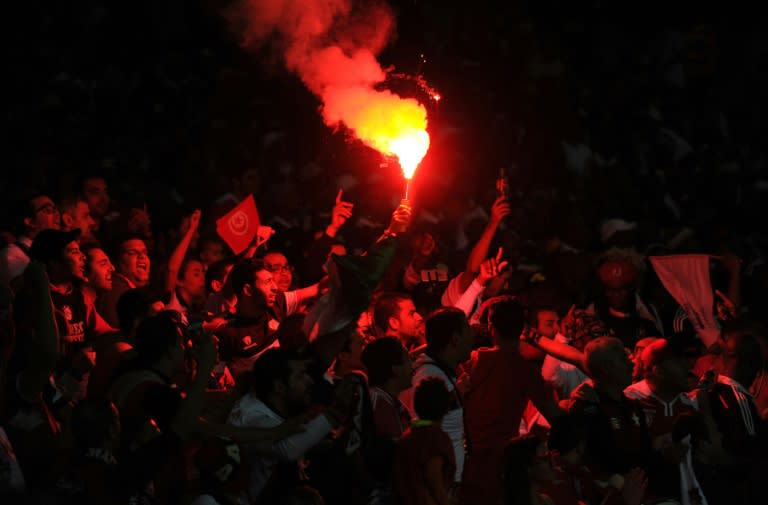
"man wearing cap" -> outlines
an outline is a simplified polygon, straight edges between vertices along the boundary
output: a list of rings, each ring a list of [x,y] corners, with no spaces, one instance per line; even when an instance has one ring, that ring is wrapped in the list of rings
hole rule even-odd
[[[78,240],[80,233],[79,229],[66,232],[50,229],[38,233],[30,248],[30,257],[44,264],[50,281],[51,298],[54,306],[61,347],[60,379],[57,385],[74,390],[69,391],[76,396],[82,391],[87,383],[86,375],[92,367],[95,357],[94,348],[98,343],[99,337],[116,331],[99,316],[91,302],[85,298],[80,284],[85,281],[85,256],[79,248]],[[72,378],[80,384],[80,388],[67,380]]]
[[[625,389],[624,394],[638,403],[645,414],[646,421],[654,446],[676,462],[668,465],[668,471],[658,473],[664,482],[655,482],[655,488],[663,490],[666,496],[677,498],[684,505],[690,505],[706,502],[699,483],[693,470],[689,444],[690,438],[689,433],[680,433],[686,418],[694,418],[698,407],[695,399],[687,394],[690,366],[685,357],[681,347],[670,341],[658,339],[648,345],[642,352],[640,358],[645,378]]]
[[[588,310],[596,314],[612,331],[615,336],[622,340],[626,348],[633,349],[637,341],[648,336],[656,336],[662,334],[654,316],[636,292],[638,273],[636,266],[625,260],[610,260],[602,263],[596,272],[603,286],[603,292]]]

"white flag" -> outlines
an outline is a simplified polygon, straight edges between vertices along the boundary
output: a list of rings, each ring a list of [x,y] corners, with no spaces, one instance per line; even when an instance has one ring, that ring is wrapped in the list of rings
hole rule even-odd
[[[714,294],[710,278],[709,263],[710,255],[689,255],[653,256],[649,258],[653,267],[664,286],[686,313],[690,322],[705,345],[709,347],[716,342],[720,334],[720,327],[716,320],[714,312]]]

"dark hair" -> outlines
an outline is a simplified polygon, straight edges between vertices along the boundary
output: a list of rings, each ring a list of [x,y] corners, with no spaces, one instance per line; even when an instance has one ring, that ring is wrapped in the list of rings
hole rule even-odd
[[[145,318],[148,314],[152,303],[158,299],[158,296],[154,296],[145,288],[134,288],[126,291],[119,297],[116,307],[116,311],[120,330],[123,336],[127,336],[134,327],[136,321]]]
[[[117,410],[112,402],[106,398],[92,397],[86,397],[77,403],[72,411],[71,422],[72,435],[79,449],[100,448],[109,440],[110,431],[118,422]]]
[[[225,277],[227,268],[234,264],[233,259],[222,259],[208,266],[205,273],[205,285],[207,293],[213,293],[212,285],[213,281],[223,282]]]
[[[428,317],[425,324],[425,333],[427,345],[426,352],[432,356],[439,353],[448,346],[453,335],[462,331],[465,326],[468,326],[466,315],[459,309],[451,307],[442,307],[432,312]]]
[[[180,267],[177,274],[177,280],[183,280],[189,266],[193,262],[197,262],[203,264],[202,260],[198,256],[194,255],[189,255],[184,258]]]
[[[560,314],[558,308],[553,305],[535,305],[537,306],[530,307],[527,312],[528,316],[527,320],[531,326],[537,326],[539,321],[538,320],[539,314],[542,312],[553,312],[558,314],[558,317]]]
[[[290,362],[302,361],[297,353],[279,348],[273,348],[267,350],[254,362],[252,372],[252,383],[253,391],[258,398],[264,399],[273,391],[275,381],[281,381],[287,382],[291,374]]]
[[[26,232],[26,225],[24,224],[24,220],[29,217],[34,217],[35,213],[35,209],[32,203],[33,200],[40,197],[49,196],[45,193],[36,189],[29,189],[22,192],[22,194],[14,203],[11,207],[9,213],[11,217],[13,225],[13,230],[17,235]]]
[[[449,412],[451,404],[451,394],[447,389],[443,380],[436,377],[428,377],[420,382],[415,391],[414,396],[414,409],[421,420],[439,421]]]
[[[235,294],[240,295],[244,286],[254,284],[256,273],[262,270],[265,270],[265,266],[263,260],[259,258],[255,258],[235,264],[230,274],[232,284]]]
[[[403,363],[403,356],[405,349],[399,340],[393,337],[383,337],[373,341],[364,347],[362,352],[361,359],[366,368],[369,382],[369,385],[378,387],[383,385],[387,380],[393,376],[392,367]]]
[[[530,498],[531,482],[527,471],[533,460],[541,440],[533,435],[513,437],[508,443],[504,451],[503,479],[504,483],[504,505],[527,505],[531,503]]]
[[[490,325],[495,328],[499,336],[506,340],[518,340],[525,326],[526,317],[524,307],[516,300],[510,297],[505,297],[490,307],[489,321]]]
[[[548,438],[548,447],[552,450],[557,451],[561,454],[566,454],[576,448],[582,442],[586,440],[586,427],[583,421],[571,415],[562,415],[555,418],[551,423],[551,427]]]
[[[132,240],[141,240],[146,245],[146,237],[136,233],[125,233],[110,240],[105,246],[105,250],[110,258],[116,259],[119,264],[119,259],[125,242]]]
[[[163,312],[157,315],[145,318],[139,325],[136,331],[135,346],[140,361],[146,365],[150,365],[159,361],[168,351],[168,349],[176,345],[180,336],[182,330],[178,321],[167,312]]]
[[[400,309],[399,305],[401,301],[407,300],[408,296],[400,293],[390,292],[379,295],[374,305],[373,316],[374,325],[381,331],[387,331],[389,324],[389,319],[392,317],[396,317]]]

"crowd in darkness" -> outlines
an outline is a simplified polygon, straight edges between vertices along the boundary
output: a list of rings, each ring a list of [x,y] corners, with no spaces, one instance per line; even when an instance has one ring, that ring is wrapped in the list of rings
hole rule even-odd
[[[317,100],[280,62],[269,45],[246,51],[222,14],[232,0],[17,3],[9,7],[7,168],[0,176],[0,336],[0,493],[24,503],[354,504],[546,504],[759,503],[767,498],[761,478],[768,465],[768,304],[767,153],[762,135],[768,111],[768,38],[752,9],[687,1],[630,6],[556,0],[489,3],[389,0],[398,28],[378,59],[392,73],[418,77],[441,93],[441,101],[430,101],[412,79],[391,78],[387,85],[426,104],[431,146],[410,187],[410,206],[400,204],[405,184],[396,161],[323,124]],[[668,293],[649,257],[707,254],[717,337],[703,334],[693,312]],[[216,220],[253,194],[262,227],[246,251],[235,254],[216,232]]]

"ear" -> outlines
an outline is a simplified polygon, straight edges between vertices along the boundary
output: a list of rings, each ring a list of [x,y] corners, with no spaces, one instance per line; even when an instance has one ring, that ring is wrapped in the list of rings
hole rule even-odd
[[[253,286],[249,284],[245,284],[247,285],[244,285],[242,290],[244,295],[249,297],[253,296],[254,290]]]
[[[390,328],[397,330],[399,330],[400,324],[400,320],[394,317],[390,317],[388,320],[388,324]]]
[[[33,223],[34,219],[31,217],[26,217],[23,219],[23,223],[26,228],[32,228],[34,227]]]
[[[64,226],[68,229],[71,228],[72,223],[73,221],[72,217],[68,214],[66,213],[62,213],[61,216],[61,221]]]

